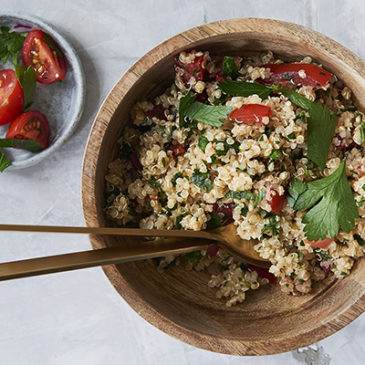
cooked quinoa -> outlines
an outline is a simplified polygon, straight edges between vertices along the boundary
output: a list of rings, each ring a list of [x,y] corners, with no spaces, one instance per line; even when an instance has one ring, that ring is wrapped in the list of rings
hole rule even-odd
[[[266,65],[284,63],[269,51],[255,57],[217,57],[205,52],[180,52],[175,61],[175,83],[161,95],[151,100],[140,101],[133,108],[131,114],[133,124],[127,125],[119,141],[120,151],[118,158],[109,164],[106,178],[106,216],[120,226],[138,226],[145,229],[168,229],[203,230],[233,221],[237,228],[237,234],[243,239],[259,239],[255,249],[262,258],[270,260],[271,264],[269,271],[284,292],[296,295],[310,292],[313,281],[322,280],[331,273],[340,279],[349,274],[355,260],[364,254],[365,226],[365,128],[362,115],[352,103],[351,90],[333,75],[327,84],[308,85],[305,69],[313,61],[309,56],[298,62],[304,65],[294,76],[290,73],[284,76],[287,81],[285,88],[295,91],[310,101],[327,106],[331,113],[338,116],[324,171],[308,158],[307,129],[308,111],[295,104],[278,89],[262,99],[257,93],[245,97],[226,94],[218,85],[218,81],[233,79],[262,85],[272,78],[274,68]],[[285,199],[290,185],[295,178],[306,183],[331,175],[346,160],[346,173],[358,211],[353,229],[348,233],[341,229],[325,248],[318,248],[306,238],[305,224],[302,220],[308,210],[294,210]],[[205,270],[212,266],[220,267],[206,284],[217,289],[217,298],[224,298],[227,306],[243,302],[247,291],[269,283],[269,276],[214,247],[206,250],[177,257],[168,257],[158,260],[158,270],[164,270],[173,264],[185,265],[186,269]],[[233,111],[220,127],[185,117],[182,124],[179,113],[180,101],[189,94],[205,105],[229,107]],[[264,106],[271,112],[252,122],[232,121],[233,112],[248,105]]]

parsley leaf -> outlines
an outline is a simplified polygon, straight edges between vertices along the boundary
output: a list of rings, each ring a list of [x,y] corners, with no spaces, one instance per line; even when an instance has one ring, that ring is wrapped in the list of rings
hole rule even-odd
[[[258,194],[254,197],[253,206],[256,207],[257,207],[257,205],[261,203],[261,202],[264,198],[266,194],[265,190],[261,189]]]
[[[0,29],[1,30],[0,37],[0,58],[3,64],[5,64],[9,57],[10,57],[14,65],[17,65],[18,61],[19,53],[22,48],[26,34],[14,32],[9,32],[10,28],[2,26]]]
[[[229,56],[225,56],[223,59],[222,66],[222,70],[223,76],[230,76],[233,78],[237,77],[239,68],[236,64],[234,57]]]
[[[162,183],[158,181],[151,179],[149,181],[148,179],[148,184],[153,187],[153,188],[158,189],[161,187]]]
[[[190,92],[189,92],[181,98],[179,102],[179,124],[180,128],[184,128],[187,127],[188,121],[185,120],[186,114],[186,112],[190,106],[194,103],[197,95]]]
[[[278,150],[274,150],[269,156],[270,159],[274,160],[278,159],[281,155],[281,151],[279,148]]]
[[[0,150],[0,172],[3,172],[7,167],[11,166],[11,163],[4,154]]]
[[[210,219],[211,220],[207,221],[207,229],[212,229],[220,227],[223,225],[223,220],[221,216],[218,214],[213,212],[211,213],[210,214]]]
[[[365,142],[365,123],[363,123],[360,127],[360,133],[361,139],[361,143]]]
[[[358,212],[351,188],[348,182],[345,169],[345,161],[343,161],[335,172],[328,176],[308,183],[304,183],[297,179],[294,179],[289,188],[289,195],[287,199],[290,206],[295,210],[311,209],[307,212],[303,218],[303,223],[306,223],[304,230],[309,241],[323,240],[327,237],[332,238],[337,235],[340,227],[347,233],[351,231],[355,224],[354,219],[358,217]]]
[[[31,152],[38,152],[42,147],[39,143],[32,140],[23,139],[25,140],[18,139],[2,138],[0,140],[0,148],[7,148],[11,147],[15,148],[19,148],[30,151]]]
[[[184,213],[176,217],[176,228],[178,229],[182,229],[182,227],[181,222],[183,218],[188,214]]]
[[[199,135],[198,138],[198,145],[201,150],[205,153],[205,151],[206,147],[209,142],[209,141],[206,137]]]
[[[252,200],[254,199],[254,195],[252,192],[242,191],[230,191],[226,193],[224,197],[227,198],[232,198],[238,200],[243,199]]]
[[[193,174],[191,178],[191,181],[197,186],[201,189],[204,190],[204,189],[208,192],[212,190],[213,186],[212,187],[212,182],[210,179],[210,175],[207,171],[207,173],[203,173],[201,172],[197,169],[195,169]]]
[[[203,103],[197,102],[193,102],[185,111],[185,115],[193,120],[213,126],[218,127],[223,125],[222,120],[227,118],[229,114],[232,110],[232,108],[227,106],[219,106],[207,105]]]
[[[24,104],[23,109],[24,109],[32,103],[34,94],[35,93],[36,83],[36,75],[34,70],[30,65],[27,69],[25,66],[17,66],[16,64],[15,69],[16,75],[23,89],[24,95]]]
[[[171,181],[174,187],[175,185],[176,187],[176,182],[178,178],[182,178],[184,177],[182,172],[176,172]]]
[[[225,80],[218,82],[218,86],[221,90],[227,94],[246,97],[251,95],[256,94],[261,98],[264,99],[268,97],[272,90],[270,87],[256,83],[240,81]]]

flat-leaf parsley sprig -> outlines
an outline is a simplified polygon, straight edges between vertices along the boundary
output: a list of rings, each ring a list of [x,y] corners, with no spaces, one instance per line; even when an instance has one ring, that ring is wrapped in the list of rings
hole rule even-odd
[[[303,182],[298,179],[294,179],[290,185],[287,200],[289,205],[295,210],[301,210],[310,209],[304,216],[302,221],[306,224],[304,230],[309,241],[323,240],[327,237],[332,238],[338,234],[340,228],[348,234],[355,225],[355,219],[359,217],[358,211],[349,182],[346,175],[345,161],[342,161],[336,171],[324,178],[307,183]]]

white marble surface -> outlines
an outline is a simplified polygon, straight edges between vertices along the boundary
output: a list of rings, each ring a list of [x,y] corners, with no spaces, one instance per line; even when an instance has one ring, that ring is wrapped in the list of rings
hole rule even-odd
[[[0,9],[25,11],[42,17],[57,26],[74,44],[84,64],[88,86],[86,109],[80,125],[75,134],[57,154],[33,168],[1,174],[0,179],[0,223],[9,223],[83,225],[80,192],[80,180],[83,151],[92,121],[99,106],[115,82],[138,58],[158,43],[183,30],[205,22],[236,17],[264,17],[281,19],[309,26],[337,40],[365,59],[365,3],[360,0],[223,0],[138,1],[76,0],[50,1],[42,0],[0,0]],[[243,358],[217,354],[197,349],[173,339],[151,326],[132,311],[116,292],[99,268],[0,283],[0,363],[9,365],[62,364],[130,364],[188,365],[201,364],[302,364],[295,352],[258,358],[252,357]],[[1,233],[1,261],[86,249],[90,246],[86,237]],[[365,351],[361,348],[365,337],[365,317],[361,316],[348,327],[319,343],[331,359],[331,364],[365,364]]]

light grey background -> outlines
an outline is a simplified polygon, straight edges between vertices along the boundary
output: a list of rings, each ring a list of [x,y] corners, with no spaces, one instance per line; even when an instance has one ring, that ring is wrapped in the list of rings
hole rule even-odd
[[[360,0],[227,0],[155,1],[151,0],[129,1],[93,1],[0,0],[0,9],[21,10],[38,15],[56,26],[73,43],[85,67],[87,82],[86,110],[75,135],[53,156],[35,167],[19,171],[5,172],[0,175],[0,223],[75,225],[83,225],[80,191],[82,157],[89,130],[98,108],[112,86],[137,59],[160,42],[177,33],[206,22],[237,17],[269,17],[298,23],[313,28],[338,41],[365,60],[365,3]],[[207,364],[299,364],[295,352],[259,358],[227,356],[200,350],[184,344],[168,336],[151,326],[130,309],[112,287],[100,268],[85,270],[0,283],[0,364],[14,365],[75,364],[134,364],[184,365]],[[71,236],[1,233],[0,261],[89,249],[88,238]],[[365,317],[363,315],[349,326],[320,343],[331,358],[331,364],[364,364]]]

